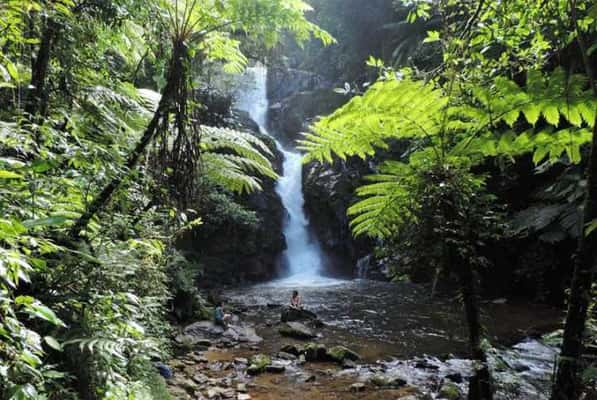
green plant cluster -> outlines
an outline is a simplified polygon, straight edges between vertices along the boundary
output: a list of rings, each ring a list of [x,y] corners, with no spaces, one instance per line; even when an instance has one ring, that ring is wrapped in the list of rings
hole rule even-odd
[[[243,39],[271,48],[285,31],[292,33],[300,44],[313,37],[329,45],[334,39],[304,17],[311,7],[299,0],[206,1],[136,0],[93,1],[63,0],[10,0],[0,3],[0,283],[0,397],[4,399],[168,399],[168,394],[152,363],[167,356],[170,331],[168,309],[180,295],[196,299],[198,314],[206,310],[193,285],[199,266],[175,253],[174,242],[182,234],[201,225],[199,183],[204,178],[223,186],[233,194],[260,190],[260,177],[275,178],[268,147],[252,135],[236,130],[211,126],[194,88],[203,86],[204,70],[241,73],[248,61],[240,46]]]

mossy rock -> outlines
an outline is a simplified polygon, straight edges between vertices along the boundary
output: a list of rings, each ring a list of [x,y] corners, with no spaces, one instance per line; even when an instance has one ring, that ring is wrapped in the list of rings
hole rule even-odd
[[[458,400],[462,399],[459,387],[456,384],[448,382],[443,384],[438,394],[438,398],[449,400]]]
[[[310,362],[323,361],[328,361],[329,359],[325,345],[314,343],[309,343],[303,347],[303,353],[305,356],[305,360]]]
[[[381,375],[375,375],[370,378],[369,382],[375,386],[382,387],[400,387],[406,385],[407,382],[404,379],[395,377],[394,378]]]
[[[327,354],[329,358],[336,362],[341,363],[345,360],[357,361],[361,359],[360,355],[344,346],[338,345],[340,346],[335,346],[327,350]]]
[[[265,371],[268,366],[272,364],[271,358],[266,355],[262,354],[258,354],[253,356],[249,359],[249,366],[247,369],[247,373],[251,375],[256,375],[261,373]]]

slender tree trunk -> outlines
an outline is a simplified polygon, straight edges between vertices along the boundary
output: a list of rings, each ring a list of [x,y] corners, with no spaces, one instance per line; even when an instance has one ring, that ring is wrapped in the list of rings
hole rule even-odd
[[[96,197],[92,200],[87,209],[73,225],[70,231],[70,236],[75,239],[79,237],[81,231],[85,229],[90,221],[98,212],[102,210],[109,201],[114,193],[131,170],[135,168],[139,160],[155,136],[159,127],[161,122],[168,116],[180,90],[180,82],[185,82],[185,79],[181,79],[181,75],[185,73],[185,65],[188,61],[188,52],[186,46],[181,42],[174,42],[173,51],[169,66],[166,85],[163,91],[161,99],[152,119],[146,129],[141,139],[127,159],[125,166],[127,172],[124,174],[120,174],[113,178]]]
[[[587,191],[585,200],[577,255],[575,259],[573,276],[571,285],[561,353],[558,362],[555,382],[551,398],[555,400],[577,400],[579,395],[579,384],[578,380],[580,361],[583,349],[583,339],[587,316],[587,312],[591,299],[591,288],[593,280],[597,246],[597,233],[593,232],[585,237],[584,230],[584,225],[597,218],[597,118],[594,124],[591,151],[587,172]]]
[[[482,346],[483,332],[480,314],[478,280],[473,266],[468,258],[461,255],[458,249],[452,245],[444,244],[447,265],[456,275],[458,279],[464,307],[469,339],[470,352],[474,365],[473,376],[470,378],[468,400],[493,400],[493,384],[486,353]],[[457,222],[459,217],[454,208],[454,204],[459,204],[455,197],[443,203],[442,207],[446,221]],[[468,233],[458,237],[459,241],[472,242],[473,240],[467,220],[461,223],[457,227],[461,235],[463,230]],[[441,239],[445,242],[446,238]]]
[[[486,354],[482,346],[482,325],[480,319],[480,313],[478,287],[476,276],[470,264],[462,259],[457,269],[457,273],[460,284],[469,335],[469,342],[472,358],[475,363],[475,371],[469,382],[469,400],[493,400],[493,394],[492,381]]]
[[[27,103],[25,107],[25,111],[32,116],[43,115],[47,112],[49,94],[46,88],[46,83],[50,59],[51,50],[59,31],[59,25],[49,17],[45,23],[40,40],[39,50],[32,64],[32,69],[31,84],[32,88],[30,94],[27,98]]]
[[[574,269],[568,303],[568,310],[565,324],[562,347],[558,362],[555,380],[551,400],[575,400],[579,398],[580,386],[579,378],[580,362],[583,350],[583,340],[587,317],[587,313],[591,299],[591,289],[597,252],[597,232],[593,232],[586,236],[584,230],[586,225],[597,218],[597,116],[594,122],[589,163],[586,171],[587,181],[587,186],[581,222],[577,254],[574,263]],[[576,30],[577,40],[582,56],[584,67],[589,80],[594,97],[597,98],[597,89],[591,63],[580,31],[576,23],[576,1],[571,2],[572,19]]]

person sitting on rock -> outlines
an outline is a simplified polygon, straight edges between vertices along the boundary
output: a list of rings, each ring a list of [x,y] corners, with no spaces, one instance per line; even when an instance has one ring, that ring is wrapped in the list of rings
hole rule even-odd
[[[302,301],[300,296],[299,295],[298,291],[294,290],[292,293],[292,296],[290,302],[290,307],[294,309],[301,310],[303,309]]]
[[[219,301],[216,305],[214,312],[214,320],[215,324],[223,327],[226,328],[231,317],[231,315],[224,312],[223,306],[223,302]]]

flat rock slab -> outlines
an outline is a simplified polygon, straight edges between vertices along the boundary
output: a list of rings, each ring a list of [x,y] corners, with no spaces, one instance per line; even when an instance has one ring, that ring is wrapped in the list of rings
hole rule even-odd
[[[224,333],[224,329],[222,326],[218,325],[211,321],[199,321],[185,327],[183,331],[184,334],[193,336],[202,337],[206,335],[213,336],[218,336]]]
[[[283,335],[300,339],[311,339],[316,337],[316,334],[309,328],[303,324],[299,322],[286,322],[281,325],[279,329],[279,333]]]
[[[223,337],[237,342],[260,343],[263,339],[257,335],[255,329],[252,327],[240,325],[230,325],[225,329],[211,321],[199,321],[185,327],[183,331],[183,335],[179,335],[178,339],[195,344],[205,344],[212,343],[204,337]]]

